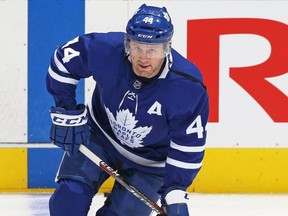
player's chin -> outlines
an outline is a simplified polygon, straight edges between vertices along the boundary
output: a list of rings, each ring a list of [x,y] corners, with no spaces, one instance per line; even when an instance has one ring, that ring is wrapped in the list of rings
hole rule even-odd
[[[137,71],[137,75],[143,77],[149,77],[150,73],[151,75],[151,70],[148,68],[139,68]]]

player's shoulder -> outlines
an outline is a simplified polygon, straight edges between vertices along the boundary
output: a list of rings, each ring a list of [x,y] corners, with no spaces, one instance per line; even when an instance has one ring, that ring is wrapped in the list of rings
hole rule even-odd
[[[177,51],[173,49],[171,55],[172,53],[172,65],[169,72],[170,74],[170,78],[175,81],[179,87],[180,82],[183,87],[185,86],[192,86],[197,88],[201,88],[206,91],[206,87],[203,82],[203,78],[201,72],[197,66],[177,52]]]
[[[208,94],[206,90],[206,87],[203,81],[202,75],[200,71],[196,65],[191,62],[174,50],[172,50],[172,64],[169,71],[165,88],[165,95],[169,95],[166,100],[168,105],[171,109],[175,115],[180,112],[181,113],[188,111],[188,112],[192,110],[196,109],[198,102],[205,103],[207,102]]]
[[[124,32],[91,32],[93,33],[88,33],[81,36],[80,37],[84,42],[85,43],[92,45],[94,44],[97,45],[106,44],[104,45],[114,46],[123,45],[124,38],[125,34]]]
[[[94,32],[92,33],[88,33],[83,35],[79,37],[80,42],[79,44],[82,55],[91,60],[90,63],[95,61],[91,59],[93,59],[97,58],[99,63],[100,62],[104,62],[103,61],[116,56],[121,56],[124,52],[124,38],[125,34],[122,32],[110,32],[102,33]]]

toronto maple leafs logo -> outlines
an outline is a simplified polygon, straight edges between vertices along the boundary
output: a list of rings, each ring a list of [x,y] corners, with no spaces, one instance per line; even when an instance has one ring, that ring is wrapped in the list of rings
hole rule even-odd
[[[138,120],[136,120],[134,115],[127,109],[122,109],[116,112],[116,119],[114,116],[111,112],[106,106],[105,109],[110,122],[111,127],[112,127],[114,133],[121,143],[121,144],[126,145],[132,148],[136,148],[143,147],[142,143],[144,138],[149,134],[152,129],[152,125],[151,127],[146,126],[142,127],[136,127]]]

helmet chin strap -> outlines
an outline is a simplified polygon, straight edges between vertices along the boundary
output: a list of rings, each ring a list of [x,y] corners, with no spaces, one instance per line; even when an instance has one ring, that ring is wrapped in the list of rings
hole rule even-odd
[[[172,59],[171,52],[167,54],[166,58],[168,61],[168,67],[171,68],[172,64]]]

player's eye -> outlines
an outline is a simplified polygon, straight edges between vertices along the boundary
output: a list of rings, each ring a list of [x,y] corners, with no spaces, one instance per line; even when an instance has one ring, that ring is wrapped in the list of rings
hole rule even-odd
[[[149,49],[145,52],[149,55],[154,55],[158,53],[159,52],[155,49]]]
[[[140,47],[136,46],[132,48],[133,51],[140,54],[144,52],[143,51]]]

